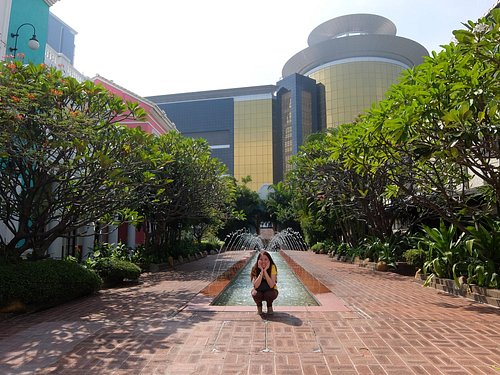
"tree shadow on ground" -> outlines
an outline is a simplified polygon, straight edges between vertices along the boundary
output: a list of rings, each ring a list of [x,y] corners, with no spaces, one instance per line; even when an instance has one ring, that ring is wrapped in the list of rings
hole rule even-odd
[[[35,373],[39,374],[66,373],[76,370],[87,371],[91,370],[100,374],[111,373],[118,370],[137,374],[146,366],[152,354],[161,352],[167,355],[176,345],[185,343],[186,337],[183,333],[195,326],[211,320],[216,313],[182,311],[186,305],[210,280],[213,267],[213,260],[201,260],[182,265],[175,270],[143,275],[139,284],[103,290],[95,295],[72,301],[49,309],[11,318],[0,322],[0,373]]]

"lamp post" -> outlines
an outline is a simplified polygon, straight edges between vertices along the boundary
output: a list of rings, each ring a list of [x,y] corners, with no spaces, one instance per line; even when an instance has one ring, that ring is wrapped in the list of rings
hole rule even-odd
[[[11,33],[11,37],[15,39],[14,45],[13,49],[11,46],[9,49],[13,53],[14,59],[16,58],[17,50],[18,50],[17,46],[19,34],[19,30],[24,26],[28,25],[32,27],[33,29],[33,35],[28,42],[28,46],[30,49],[37,50],[39,47],[39,43],[36,37],[36,31],[34,25],[30,23],[23,23],[17,28],[16,33]]]

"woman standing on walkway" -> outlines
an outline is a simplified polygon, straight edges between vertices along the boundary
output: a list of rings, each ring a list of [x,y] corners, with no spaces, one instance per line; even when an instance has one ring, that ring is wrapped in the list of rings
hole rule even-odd
[[[261,251],[258,256],[256,262],[251,271],[251,278],[253,286],[252,292],[252,296],[257,306],[258,314],[262,314],[263,301],[266,301],[268,314],[273,314],[272,302],[278,297],[277,280],[277,268],[269,253],[266,251]]]

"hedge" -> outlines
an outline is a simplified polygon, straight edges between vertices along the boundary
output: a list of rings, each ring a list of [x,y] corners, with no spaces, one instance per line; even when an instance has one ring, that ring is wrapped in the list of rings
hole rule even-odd
[[[140,267],[133,263],[128,261],[114,258],[107,257],[105,258],[98,258],[92,267],[102,279],[104,282],[105,286],[113,286],[120,283],[125,279],[137,281],[141,273]]]
[[[27,306],[34,305],[50,306],[71,300],[76,298],[94,293],[102,287],[102,281],[96,273],[83,267],[75,262],[64,260],[45,259],[37,261],[23,261],[13,264],[0,265],[0,308],[16,303]]]

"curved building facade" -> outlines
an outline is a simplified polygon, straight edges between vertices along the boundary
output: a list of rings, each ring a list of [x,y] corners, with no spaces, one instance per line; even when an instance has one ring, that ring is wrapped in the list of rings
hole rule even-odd
[[[326,127],[331,128],[346,123],[354,121],[358,115],[371,107],[373,103],[383,99],[385,93],[392,84],[396,83],[402,71],[422,63],[424,56],[428,56],[427,50],[420,44],[412,40],[396,36],[396,27],[388,18],[369,14],[351,14],[332,19],[316,27],[309,36],[308,41],[309,47],[294,55],[285,65],[282,71],[283,77],[295,74],[305,75],[324,86]]]

